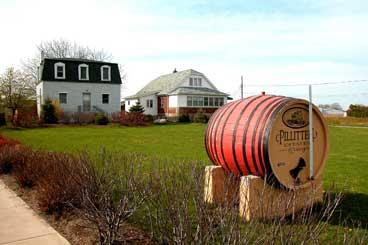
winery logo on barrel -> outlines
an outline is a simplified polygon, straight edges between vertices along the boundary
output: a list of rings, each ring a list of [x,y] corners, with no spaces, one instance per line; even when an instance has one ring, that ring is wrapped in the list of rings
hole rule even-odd
[[[282,120],[285,125],[290,128],[302,128],[308,125],[308,123],[309,123],[307,119],[308,117],[308,112],[305,108],[297,107],[293,107],[295,108],[291,108],[285,111],[282,117]]]

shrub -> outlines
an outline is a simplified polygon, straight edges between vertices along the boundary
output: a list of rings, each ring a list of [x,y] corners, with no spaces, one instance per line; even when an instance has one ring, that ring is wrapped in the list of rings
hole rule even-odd
[[[7,125],[6,124],[6,120],[5,113],[0,113],[0,127],[3,126]]]
[[[13,125],[17,127],[29,128],[33,128],[38,127],[41,125],[41,122],[37,114],[38,113],[34,111],[24,110],[19,110],[16,115],[16,116],[13,121]]]
[[[121,115],[120,122],[121,125],[130,126],[144,126],[149,124],[149,121],[148,121],[146,116],[142,113],[135,112],[131,112],[129,113],[125,113]]]
[[[190,122],[190,118],[188,114],[181,114],[178,118],[178,122],[186,123]]]
[[[119,112],[115,112],[111,113],[111,122],[114,123],[120,123],[120,118],[123,116],[121,115],[126,113],[123,111]]]
[[[87,155],[80,155],[82,170],[77,172],[78,174],[73,173],[79,186],[76,190],[79,190],[78,195],[81,199],[80,207],[77,208],[84,218],[89,221],[95,226],[99,233],[100,244],[120,244],[118,234],[122,223],[126,222],[129,217],[134,214],[146,199],[148,186],[143,180],[141,174],[140,164],[141,159],[134,155],[111,154],[104,151],[97,157],[97,162]]]
[[[368,117],[368,106],[360,105],[355,105],[351,104],[349,107],[349,109],[347,111],[347,115],[353,117],[362,117],[360,118]]]
[[[0,149],[0,174],[8,174],[12,172],[15,164],[20,160],[21,160],[20,155],[21,153],[16,146],[8,145],[2,145]]]
[[[35,151],[29,148],[23,147],[19,154],[20,159],[13,165],[14,167],[13,175],[15,179],[21,187],[26,187],[30,188],[36,185],[40,179],[40,178],[44,177],[46,173],[47,159],[45,159],[45,152],[39,151]]]
[[[98,125],[107,125],[109,121],[107,117],[104,113],[98,113],[95,118],[95,123]]]
[[[80,125],[87,124],[95,124],[96,114],[92,112],[62,112],[60,115],[60,117],[59,122],[65,124],[76,124]]]
[[[56,114],[56,110],[54,105],[51,100],[52,99],[46,99],[45,102],[46,103],[42,105],[41,118],[42,118],[44,123],[54,124],[58,122],[57,116]]]
[[[131,106],[129,110],[130,113],[142,113],[144,112],[144,108],[143,107],[138,100],[135,105]]]
[[[200,123],[207,123],[209,119],[208,116],[201,111],[199,111],[194,115],[193,120],[193,122]]]
[[[50,213],[60,213],[66,209],[70,209],[70,203],[74,206],[79,206],[80,200],[77,194],[78,192],[76,183],[73,175],[80,173],[80,166],[78,158],[72,156],[64,153],[53,153],[49,152],[43,154],[37,164],[41,164],[43,165],[38,167],[41,169],[42,173],[37,181],[37,188],[38,200],[41,210]]]

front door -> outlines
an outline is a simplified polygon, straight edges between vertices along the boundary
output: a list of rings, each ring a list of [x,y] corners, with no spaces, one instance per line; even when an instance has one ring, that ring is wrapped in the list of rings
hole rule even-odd
[[[91,93],[83,93],[82,97],[83,101],[83,112],[87,112],[91,111]]]

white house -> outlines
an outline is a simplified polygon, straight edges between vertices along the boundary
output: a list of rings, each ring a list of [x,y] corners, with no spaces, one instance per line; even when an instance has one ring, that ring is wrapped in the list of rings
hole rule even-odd
[[[47,98],[54,100],[58,100],[64,112],[103,112],[110,113],[120,111],[121,91],[121,79],[118,64],[84,59],[64,58],[43,58],[39,68],[39,82],[37,86],[37,111],[40,116],[41,106]]]
[[[219,91],[215,86],[203,73],[190,69],[178,72],[175,69],[173,73],[160,76],[149,83],[134,95],[125,98],[125,110],[129,111],[130,107],[139,101],[145,110],[145,114],[156,115],[170,117],[176,117],[182,114],[186,114],[191,116],[201,110],[207,114],[211,114],[218,108],[226,103],[228,98],[228,94]]]

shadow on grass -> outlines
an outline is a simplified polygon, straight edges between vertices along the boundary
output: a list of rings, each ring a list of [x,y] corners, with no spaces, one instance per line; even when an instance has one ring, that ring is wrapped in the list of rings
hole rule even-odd
[[[339,225],[343,224],[349,227],[355,227],[358,225],[364,229],[368,229],[368,195],[361,193],[343,192],[343,198],[340,205],[337,208],[330,222],[331,224],[335,225]]]

